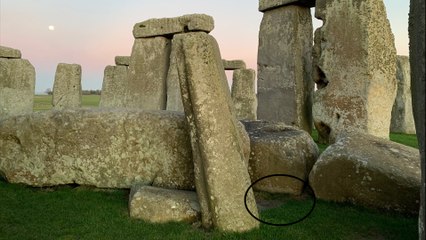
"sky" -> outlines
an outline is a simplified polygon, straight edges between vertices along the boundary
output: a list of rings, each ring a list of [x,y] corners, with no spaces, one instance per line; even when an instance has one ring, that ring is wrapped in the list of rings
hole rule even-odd
[[[247,63],[247,67],[256,69],[258,38],[259,28],[263,13],[258,12],[258,0],[0,0],[0,45],[15,48],[21,50],[23,58],[30,60],[36,70],[36,93],[40,93],[53,86],[55,71],[58,63],[74,63],[82,65],[82,85],[84,90],[90,90],[101,89],[104,69],[108,65],[114,65],[114,57],[130,55],[134,39],[132,32],[134,24],[152,18],[174,17],[194,13],[204,13],[212,16],[215,21],[215,28],[211,33],[216,39],[220,47],[222,59],[242,59]],[[398,55],[408,55],[408,22],[409,0],[384,0],[388,16],[395,39],[395,43]],[[322,25],[321,21],[313,19],[314,29]]]

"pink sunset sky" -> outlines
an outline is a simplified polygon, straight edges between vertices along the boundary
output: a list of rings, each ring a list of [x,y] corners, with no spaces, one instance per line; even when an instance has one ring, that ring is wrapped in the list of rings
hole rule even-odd
[[[249,68],[256,69],[258,37],[259,28],[263,13],[258,12],[258,0],[107,0],[0,0],[0,45],[20,49],[24,58],[29,59],[36,69],[36,92],[40,93],[52,87],[57,63],[76,63],[82,66],[82,79],[83,89],[101,89],[104,69],[107,65],[114,65],[114,57],[120,55],[130,55],[134,39],[132,34],[133,24],[151,18],[173,17],[193,13],[204,13],[212,16],[215,20],[215,28],[211,33],[217,40],[221,49],[222,59],[243,59]],[[408,22],[409,0],[384,0],[395,39],[396,48],[399,55],[408,55]],[[314,20],[314,29],[321,25],[320,21]]]

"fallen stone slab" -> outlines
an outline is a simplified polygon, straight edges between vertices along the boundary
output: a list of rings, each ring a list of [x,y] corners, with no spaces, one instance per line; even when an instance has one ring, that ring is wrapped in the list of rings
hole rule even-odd
[[[173,190],[148,186],[144,186],[136,185],[131,188],[131,192],[129,198],[129,207],[130,217],[144,220],[148,222],[155,223],[180,222],[193,223],[199,221],[200,217],[200,208],[196,192],[192,191]]]
[[[244,202],[244,198],[246,191],[250,185],[250,178],[244,158],[244,144],[236,117],[223,66],[218,45],[214,38],[203,32],[174,35],[172,44],[179,46],[177,54],[178,62],[178,68],[183,104],[187,121],[190,129],[194,165],[195,183],[200,204],[203,226],[207,228],[213,226],[222,231],[233,232],[242,232],[257,228],[260,224],[247,211]],[[258,214],[253,192],[250,190],[247,195],[247,205],[253,214]]]
[[[101,95],[99,105],[99,107],[125,107],[126,105],[125,96],[126,98],[128,83],[128,66],[118,65],[120,66],[107,66],[104,71],[104,77],[102,87]]]
[[[179,33],[199,31],[207,32],[208,33],[214,29],[214,21],[212,17],[204,14],[191,14],[185,15],[179,17],[171,18],[150,19],[136,24],[133,29],[133,34],[135,38],[142,38],[158,36],[168,36]]]
[[[419,153],[417,149],[412,148],[373,136],[361,133],[343,133],[334,144],[330,145],[320,156],[316,162],[310,174],[309,179],[310,184],[314,191],[317,198],[327,200],[338,202],[350,202],[357,205],[408,213],[418,213],[419,206],[420,186],[420,162]]]
[[[118,66],[129,66],[130,62],[130,56],[116,56],[115,59],[115,64]]]
[[[294,176],[307,181],[310,172],[319,154],[318,148],[311,136],[306,132],[283,123],[262,121],[242,121],[250,137],[250,141],[251,151],[249,163],[249,172],[253,182],[265,176],[276,174],[285,174]],[[300,181],[287,177],[271,177],[257,183],[252,187],[256,190],[274,193],[286,193],[299,195],[303,192],[304,184]]]
[[[0,46],[0,58],[5,58],[20,59],[21,57],[21,51],[17,49],[15,49],[8,47],[4,46]]]
[[[228,60],[222,59],[223,65],[225,70],[231,70],[242,69],[246,69],[246,63],[242,60]]]
[[[35,68],[27,59],[18,59],[0,58],[0,119],[22,114],[32,113],[33,109],[35,84]]]
[[[233,79],[231,89],[231,95],[234,106],[236,111],[237,119],[252,120],[257,120],[257,100],[255,88],[255,82],[256,74],[253,69],[238,69],[233,72]]]
[[[271,10],[282,6],[291,5],[298,5],[306,7],[315,7],[315,4],[316,0],[259,0],[259,6],[258,10],[261,12],[263,12]]]
[[[55,75],[55,79],[53,89],[52,104],[54,109],[58,109],[77,108],[81,107],[82,90],[81,79],[81,66],[77,64],[72,64],[60,63],[57,67]]]
[[[21,183],[33,186],[50,186],[73,183],[104,188],[129,188],[137,183],[175,189],[193,189],[194,175],[189,134],[185,121],[184,115],[176,112],[131,110],[121,109],[77,109],[73,110],[49,111],[11,117],[0,121],[0,172],[10,183]]]

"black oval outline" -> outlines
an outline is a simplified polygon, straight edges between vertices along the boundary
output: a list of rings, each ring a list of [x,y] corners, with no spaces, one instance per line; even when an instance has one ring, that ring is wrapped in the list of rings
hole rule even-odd
[[[258,221],[265,224],[275,226],[289,226],[300,222],[306,219],[313,211],[315,207],[316,203],[316,197],[314,192],[312,188],[308,183],[301,179],[295,176],[287,174],[271,174],[273,175],[268,175],[258,179],[251,184],[246,191],[244,197],[244,201],[245,207],[249,214]],[[308,213],[302,218],[296,221],[295,221],[288,223],[280,224],[270,223],[262,220],[253,215],[253,214],[249,209],[247,205],[247,195],[250,189],[257,183],[266,178],[275,177],[279,176],[294,178],[304,183],[311,191],[313,195],[313,203],[312,207]]]

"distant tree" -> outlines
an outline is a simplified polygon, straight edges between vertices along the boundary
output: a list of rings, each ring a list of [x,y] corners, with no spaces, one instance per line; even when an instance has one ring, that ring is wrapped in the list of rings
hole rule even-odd
[[[47,88],[44,92],[49,95],[52,95],[53,93],[53,92],[51,88]]]

